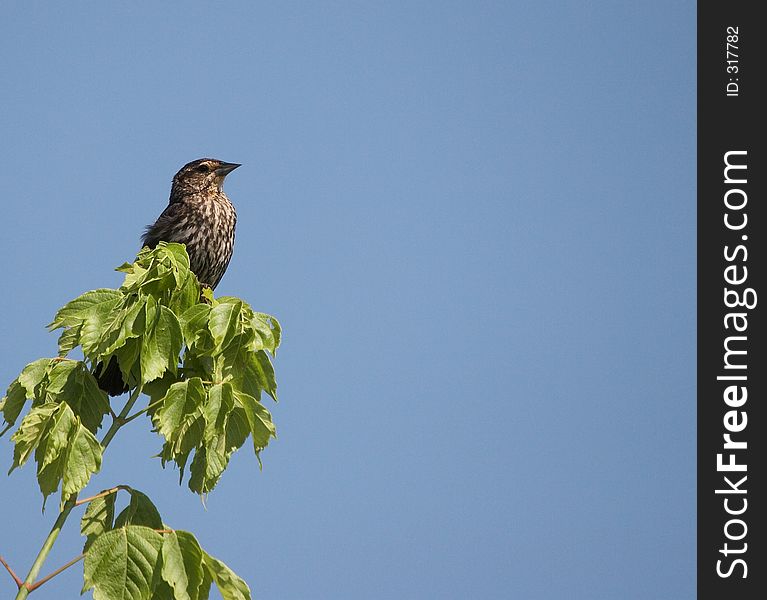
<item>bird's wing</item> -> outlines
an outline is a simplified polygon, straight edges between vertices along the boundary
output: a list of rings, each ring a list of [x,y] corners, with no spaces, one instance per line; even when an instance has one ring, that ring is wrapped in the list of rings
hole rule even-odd
[[[155,248],[158,242],[163,241],[169,242],[176,241],[179,232],[185,230],[189,216],[189,212],[182,203],[170,203],[163,212],[153,224],[147,226],[146,230],[141,239],[143,245],[151,248]]]

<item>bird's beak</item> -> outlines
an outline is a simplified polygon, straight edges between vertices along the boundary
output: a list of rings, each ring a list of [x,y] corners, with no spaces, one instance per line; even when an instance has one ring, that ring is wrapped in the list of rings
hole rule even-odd
[[[215,171],[217,175],[222,176],[222,177],[227,175],[235,169],[242,165],[241,164],[233,163],[229,163],[223,162]]]

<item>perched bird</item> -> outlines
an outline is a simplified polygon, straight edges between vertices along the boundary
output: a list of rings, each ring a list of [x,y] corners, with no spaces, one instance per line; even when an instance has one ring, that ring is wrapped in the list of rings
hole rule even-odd
[[[226,271],[232,255],[235,235],[236,210],[222,189],[226,176],[241,165],[210,158],[202,158],[191,162],[182,167],[173,178],[168,206],[152,225],[148,226],[141,239],[145,246],[155,248],[159,241],[184,243],[190,259],[190,268],[202,284],[215,289]],[[112,396],[124,393],[127,389],[114,356],[105,369],[98,364],[95,374],[101,388]]]
[[[168,206],[154,223],[148,227],[141,239],[144,245],[154,249],[159,241],[184,243],[190,258],[190,267],[202,284],[215,289],[227,268],[233,252],[236,220],[235,208],[223,191],[223,185],[226,175],[241,165],[212,159],[199,159],[184,166],[174,177]]]

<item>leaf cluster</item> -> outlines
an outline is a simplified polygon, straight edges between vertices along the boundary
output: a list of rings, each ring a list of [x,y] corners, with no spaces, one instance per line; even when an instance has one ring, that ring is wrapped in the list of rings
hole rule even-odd
[[[109,491],[91,501],[81,521],[81,533],[86,536],[83,592],[93,588],[93,600],[149,600],[207,600],[211,586],[214,582],[225,600],[250,600],[251,596],[247,584],[222,562],[203,550],[194,535],[185,531],[169,529],[163,522],[157,509],[145,494],[128,487],[121,487],[130,493],[130,503],[115,517],[116,493]]]
[[[62,500],[86,486],[92,474],[99,470],[103,448],[95,436],[107,413],[116,418],[94,375],[113,359],[129,388],[150,398],[146,408],[116,424],[120,425],[146,411],[164,442],[159,454],[163,465],[170,461],[179,467],[181,480],[189,469],[188,487],[201,495],[213,490],[234,451],[251,435],[257,458],[276,432],[270,413],[261,402],[262,391],[278,399],[272,359],[281,341],[281,328],[275,317],[254,311],[245,301],[234,297],[214,298],[209,289],[202,289],[191,269],[184,245],[160,243],[156,249],[142,249],[135,262],[117,268],[126,274],[121,288],[92,290],[67,303],[56,314],[49,328],[60,329],[58,357],[41,359],[27,365],[9,387],[0,405],[8,429],[16,423],[28,399],[32,406],[11,438],[15,445],[11,471],[35,455],[39,486],[45,498],[61,486]],[[77,347],[82,351],[82,361],[67,358]]]
[[[250,436],[257,457],[277,433],[270,413],[261,402],[262,391],[277,400],[277,388],[272,362],[281,340],[281,328],[275,317],[254,311],[244,300],[232,297],[214,298],[210,289],[203,289],[189,267],[189,258],[183,245],[160,243],[156,249],[142,249],[135,262],[118,267],[126,276],[120,289],[94,289],[65,304],[56,314],[49,328],[60,331],[57,357],[39,359],[25,366],[0,402],[0,412],[6,425],[0,436],[21,421],[12,436],[14,451],[10,473],[34,456],[38,482],[44,499],[61,488],[60,525],[75,505],[89,503],[81,521],[81,533],[86,537],[83,592],[93,589],[94,600],[206,600],[214,582],[225,600],[251,600],[248,586],[229,567],[202,549],[192,533],[169,529],[148,497],[124,484],[78,502],[77,496],[101,466],[103,451],[119,428],[145,413],[164,442],[159,453],[163,466],[170,461],[179,467],[181,481],[188,470],[188,487],[201,495],[213,490],[233,454]],[[108,395],[99,388],[98,376],[106,365],[115,363],[132,394],[118,415],[111,407]],[[117,491],[128,491],[130,502],[116,515]],[[142,392],[148,397],[146,406],[129,415]],[[44,560],[57,535],[52,532],[40,553]],[[100,441],[96,436],[110,414],[112,423]],[[78,348],[82,359],[69,357]]]
[[[26,463],[32,455],[35,459],[39,486],[44,498],[56,491],[61,483],[62,500],[84,488],[92,475],[100,469],[103,449],[95,435],[110,407],[105,393],[100,390],[95,379],[83,362],[57,358],[41,359],[27,365],[9,387],[6,395],[0,403],[0,408],[8,425],[13,425],[20,414],[27,400],[31,399],[31,409],[22,420],[20,426],[10,439],[15,443],[13,461],[9,473]]]

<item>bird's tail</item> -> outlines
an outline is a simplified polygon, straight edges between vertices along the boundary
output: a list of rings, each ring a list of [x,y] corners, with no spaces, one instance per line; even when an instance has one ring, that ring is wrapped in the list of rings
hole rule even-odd
[[[94,373],[100,388],[110,396],[118,396],[128,391],[128,387],[123,380],[122,374],[115,356],[112,356],[105,369],[103,363],[98,364]]]

